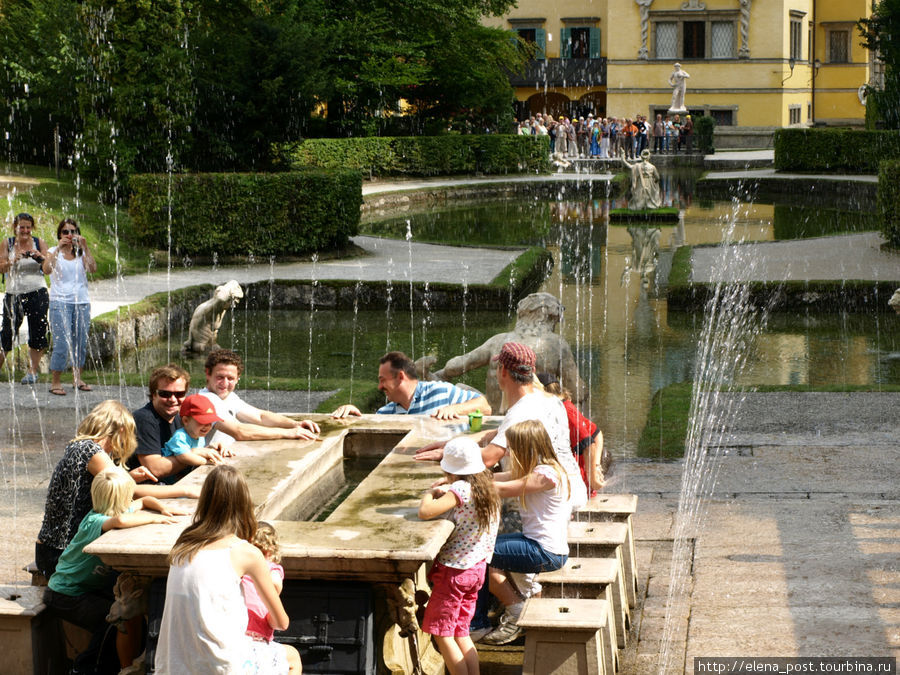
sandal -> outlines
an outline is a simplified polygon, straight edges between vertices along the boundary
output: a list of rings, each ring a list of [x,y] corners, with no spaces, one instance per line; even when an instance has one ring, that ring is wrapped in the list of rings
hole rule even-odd
[[[56,395],[60,396],[64,396],[66,395],[66,391],[61,387],[54,387],[49,390],[50,393]]]
[[[92,391],[92,387],[88,384],[83,382],[77,385],[77,389],[84,392],[88,392]]]

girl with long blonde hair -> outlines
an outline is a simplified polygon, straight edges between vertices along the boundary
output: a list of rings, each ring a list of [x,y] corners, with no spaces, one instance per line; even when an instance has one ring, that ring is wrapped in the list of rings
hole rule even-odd
[[[502,534],[497,537],[494,554],[488,571],[489,589],[506,607],[498,627],[479,640],[487,644],[506,644],[517,639],[522,634],[517,622],[525,600],[508,576],[510,572],[529,574],[560,569],[568,559],[567,526],[571,516],[571,489],[567,472],[558,461],[549,435],[541,421],[527,420],[511,426],[506,432],[509,454],[509,471],[494,474],[494,484],[500,497],[519,499],[522,524],[522,532]],[[486,597],[478,603],[486,608]]]

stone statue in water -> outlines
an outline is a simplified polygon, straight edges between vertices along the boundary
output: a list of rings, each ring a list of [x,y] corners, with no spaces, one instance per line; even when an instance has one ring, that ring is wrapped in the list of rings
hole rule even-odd
[[[893,308],[896,313],[900,314],[900,287],[894,293],[890,299],[888,303],[891,308]]]
[[[210,299],[198,305],[192,316],[189,329],[189,336],[183,345],[183,352],[205,353],[219,348],[217,341],[217,335],[227,309],[233,308],[243,297],[243,292],[239,283],[234,279],[225,284],[218,286]]]
[[[646,289],[650,287],[651,280],[656,270],[658,261],[659,243],[661,232],[660,228],[642,227],[628,227],[627,230],[632,238],[632,248],[633,254],[631,260],[627,262],[622,277],[623,284],[631,270],[639,273],[642,288]]]
[[[563,316],[563,306],[555,296],[547,293],[533,293],[522,299],[517,306],[517,322],[512,331],[495,335],[470,352],[449,359],[443,368],[431,374],[424,372],[420,373],[421,379],[449,379],[483,366],[488,366],[485,395],[494,411],[503,411],[501,392],[496,377],[496,364],[492,363],[492,358],[499,354],[504,342],[518,342],[531,347],[536,355],[536,372],[547,372],[556,375],[563,387],[571,392],[573,400],[580,402],[587,398],[588,391],[579,374],[572,351],[565,339],[554,332]],[[432,358],[417,361],[419,367],[433,363]]]
[[[628,200],[628,208],[634,210],[653,209],[660,208],[662,201],[659,175],[655,166],[650,161],[651,152],[646,149],[641,152],[641,160],[631,162],[624,156],[624,152],[620,150],[619,159],[631,173],[631,190]]]
[[[671,74],[668,79],[669,85],[673,87],[672,100],[671,105],[668,111],[671,114],[688,112],[684,105],[686,90],[686,81],[690,76],[687,72],[683,70],[680,63],[675,63]]]

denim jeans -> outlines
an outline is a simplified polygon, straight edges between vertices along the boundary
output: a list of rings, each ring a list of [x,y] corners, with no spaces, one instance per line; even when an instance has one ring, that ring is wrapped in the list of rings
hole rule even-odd
[[[50,371],[65,371],[68,362],[72,364],[72,368],[81,369],[85,361],[89,327],[90,323],[90,303],[77,304],[58,301],[51,301],[49,311],[50,327],[53,340],[53,347],[50,362]]]
[[[489,567],[509,572],[532,573],[556,570],[562,568],[569,556],[556,554],[544,550],[539,543],[526,537],[520,532],[499,535],[496,540],[494,554]],[[489,627],[488,613],[490,596],[488,577],[485,581],[479,592],[474,616],[470,625],[470,631]]]

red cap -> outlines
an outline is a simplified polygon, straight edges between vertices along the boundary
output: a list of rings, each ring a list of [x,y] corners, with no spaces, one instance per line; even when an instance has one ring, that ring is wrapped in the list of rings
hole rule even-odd
[[[534,372],[536,361],[536,356],[533,350],[526,345],[519,343],[509,342],[504,344],[499,354],[491,359],[500,363],[509,370],[526,375],[530,375]]]
[[[190,417],[201,424],[209,424],[214,422],[223,421],[216,413],[215,409],[211,401],[205,396],[201,394],[194,394],[185,398],[180,407],[180,415],[183,417]]]

